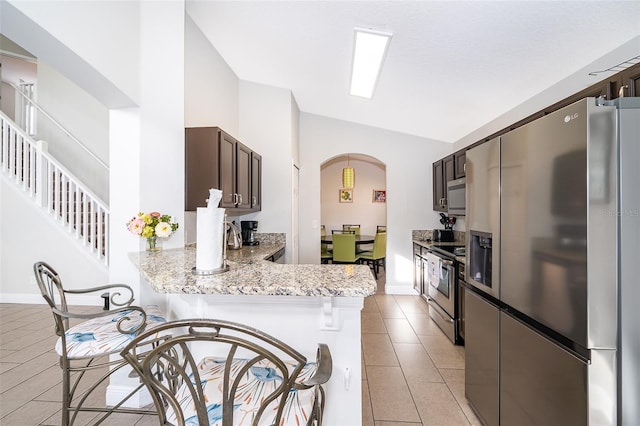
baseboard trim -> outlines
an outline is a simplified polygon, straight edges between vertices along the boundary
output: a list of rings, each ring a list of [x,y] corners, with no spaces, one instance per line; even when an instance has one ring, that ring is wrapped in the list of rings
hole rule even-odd
[[[385,292],[386,294],[409,295],[418,295],[418,293],[413,287],[404,285],[392,285],[386,284],[385,287]]]

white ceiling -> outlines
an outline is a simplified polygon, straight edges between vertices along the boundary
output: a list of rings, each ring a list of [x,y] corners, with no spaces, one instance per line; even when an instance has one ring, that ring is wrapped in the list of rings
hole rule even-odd
[[[269,1],[222,1],[186,0],[187,12],[240,79],[290,89],[302,111],[453,143],[571,75],[574,87],[586,87],[609,76],[611,72],[588,76],[589,72],[609,68],[640,54],[640,1]],[[348,96],[354,26],[393,32],[393,36],[377,89],[372,100]],[[632,54],[627,50],[616,55],[611,53],[630,40]],[[559,100],[577,90],[567,92],[558,96]],[[601,67],[583,71],[588,66]]]

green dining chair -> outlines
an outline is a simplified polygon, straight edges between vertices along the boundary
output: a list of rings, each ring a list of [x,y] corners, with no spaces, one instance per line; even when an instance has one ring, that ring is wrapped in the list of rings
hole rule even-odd
[[[341,234],[337,233],[333,235],[333,250],[332,263],[359,263],[359,256],[356,255],[355,234],[349,233],[343,233]]]
[[[332,249],[330,249],[328,244],[321,243],[321,264],[326,264],[333,259]],[[325,237],[326,235],[326,230],[325,225],[321,225],[321,237]]]
[[[358,254],[361,261],[364,261],[373,268],[374,276],[377,280],[378,276],[379,268],[382,265],[386,270],[385,258],[386,260],[386,232],[377,232],[374,238],[373,249],[372,251],[366,251]]]
[[[343,231],[347,231],[351,230],[355,231],[356,236],[361,234],[361,225],[351,224],[343,224]]]

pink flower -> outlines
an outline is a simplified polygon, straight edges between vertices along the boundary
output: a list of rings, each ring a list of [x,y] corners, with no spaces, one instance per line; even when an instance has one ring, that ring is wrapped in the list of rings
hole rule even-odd
[[[148,216],[152,216],[150,217],[158,219],[162,216],[161,215],[159,212],[152,212],[148,214],[150,215]]]
[[[128,224],[128,230],[132,233],[137,235],[141,234],[146,224],[145,221],[140,218],[133,218]]]

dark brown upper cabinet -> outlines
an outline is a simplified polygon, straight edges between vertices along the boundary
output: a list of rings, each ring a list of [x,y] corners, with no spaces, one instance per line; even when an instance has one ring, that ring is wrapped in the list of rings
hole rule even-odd
[[[239,214],[261,210],[261,157],[246,146],[218,127],[186,128],[185,139],[185,207],[187,211],[194,211],[197,207],[206,206],[205,201],[208,197],[208,189],[215,188],[222,190],[223,194],[219,207],[229,209],[231,214]],[[259,159],[260,164],[255,166],[254,157]]]
[[[432,169],[433,175],[433,210],[437,211],[448,212],[447,191],[447,186],[448,182],[465,176],[465,163],[466,157],[465,150],[461,150],[433,163]]]
[[[189,128],[185,129],[185,211],[194,211],[199,207],[206,207],[206,201],[209,197],[209,188],[220,188],[219,171],[218,167],[220,160],[220,143],[217,129],[212,127],[203,127],[201,128]]]

